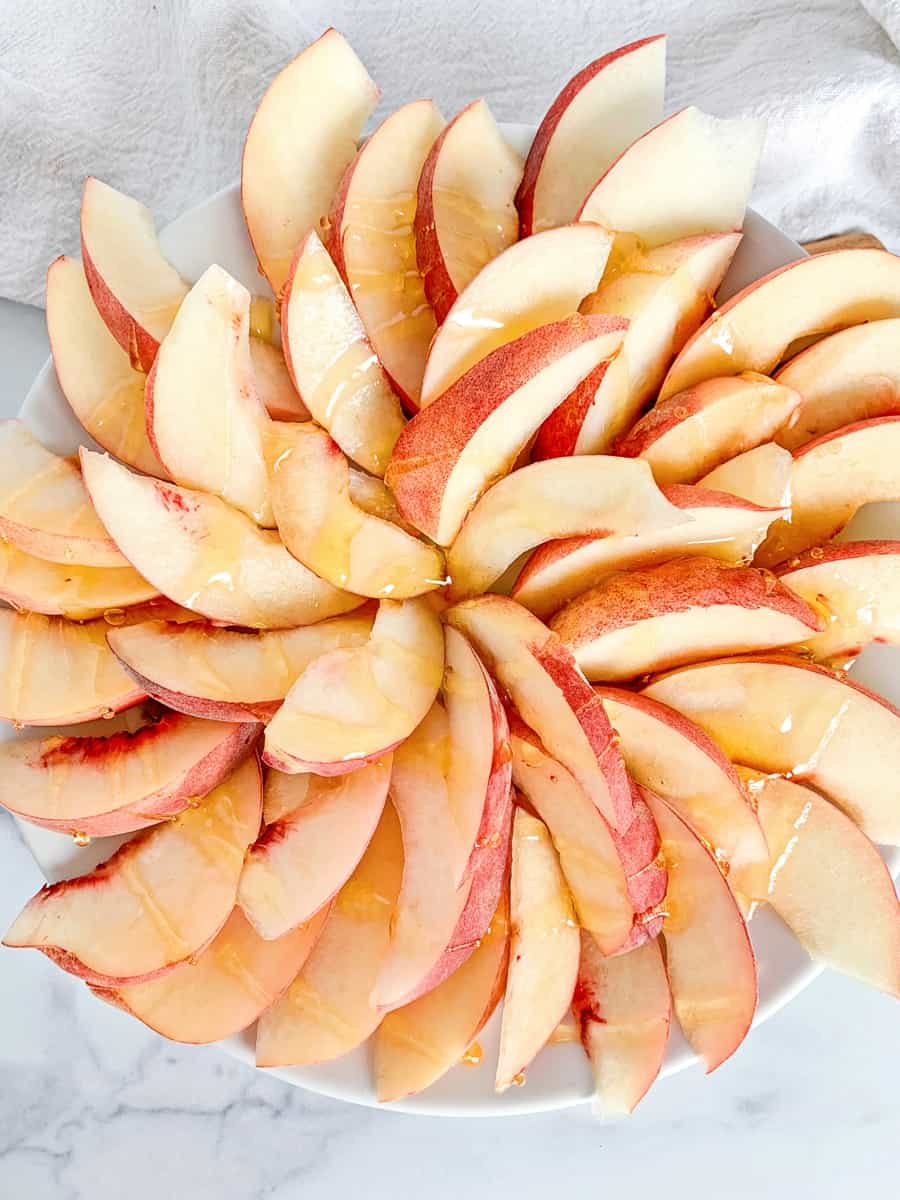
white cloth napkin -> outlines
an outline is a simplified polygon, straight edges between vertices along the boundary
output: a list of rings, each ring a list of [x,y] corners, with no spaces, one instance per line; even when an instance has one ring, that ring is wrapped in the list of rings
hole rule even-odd
[[[563,81],[596,55],[636,37],[662,31],[669,32],[669,110],[694,102],[719,115],[753,114],[768,117],[768,137],[753,204],[797,239],[863,226],[900,250],[900,211],[895,200],[900,168],[900,0],[605,0],[557,0],[541,7],[532,0],[299,0],[3,0],[0,24],[0,296],[42,304],[46,266],[59,252],[78,253],[78,206],[83,177],[92,173],[144,200],[162,224],[238,175],[243,135],[260,95],[274,72],[330,23],[346,34],[383,89],[382,112],[414,97],[432,95],[448,117],[472,98],[484,95],[500,120],[537,122]]]

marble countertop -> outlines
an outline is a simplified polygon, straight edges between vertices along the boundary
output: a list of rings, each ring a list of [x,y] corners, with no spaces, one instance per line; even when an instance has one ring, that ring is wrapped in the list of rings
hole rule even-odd
[[[824,974],[794,1002],[755,1032],[732,1060],[708,1080],[696,1068],[659,1083],[629,1122],[599,1125],[585,1106],[553,1114],[477,1122],[406,1116],[345,1105],[289,1086],[238,1064],[212,1047],[190,1048],[167,1043],[124,1015],[94,1000],[84,987],[36,953],[0,950],[0,1195],[28,1200],[183,1200],[321,1200],[352,1195],[355,1184],[372,1200],[425,1195],[429,1200],[499,1195],[531,1200],[564,1186],[574,1197],[662,1187],[667,1200],[683,1200],[714,1188],[734,1200],[767,1196],[844,1200],[849,1187],[865,1197],[896,1186],[896,1147],[900,1138],[900,1094],[895,1079],[900,1050],[896,1003],[836,975]],[[0,416],[14,415],[47,349],[42,312],[0,301]],[[6,814],[0,816],[0,928],[4,929],[43,879]]]

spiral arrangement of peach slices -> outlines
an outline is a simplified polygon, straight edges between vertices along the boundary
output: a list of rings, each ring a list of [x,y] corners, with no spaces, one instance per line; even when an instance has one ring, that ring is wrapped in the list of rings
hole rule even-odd
[[[323,1063],[372,1038],[376,1094],[386,1102],[420,1091],[456,1065],[503,999],[497,1090],[519,1082],[537,1053],[570,1030],[588,1052],[601,1111],[631,1111],[660,1071],[672,1013],[708,1071],[733,1054],[753,1022],[758,979],[746,922],[759,905],[771,906],[816,960],[900,995],[900,922],[894,885],[874,843],[900,845],[900,712],[844,674],[866,642],[900,642],[900,541],[834,540],[865,503],[900,499],[900,258],[879,250],[845,250],[792,262],[717,307],[713,299],[736,251],[763,135],[757,121],[716,119],[690,107],[662,120],[665,38],[652,37],[603,56],[576,74],[549,108],[523,164],[479,99],[446,124],[430,100],[399,107],[356,149],[379,92],[345,39],[331,29],[276,76],[248,127],[240,188],[247,230],[274,303],[212,264],[192,286],[164,257],[145,207],[93,178],[83,190],[81,261],[60,257],[48,271],[47,318],[58,385],[96,448],[62,458],[16,420],[0,427],[0,716],[23,732],[0,749],[0,799],[17,817],[80,839],[126,834],[99,868],[41,889],[12,924],[5,945],[38,948],[104,998],[176,1041],[213,1042],[257,1023],[260,1066]]]

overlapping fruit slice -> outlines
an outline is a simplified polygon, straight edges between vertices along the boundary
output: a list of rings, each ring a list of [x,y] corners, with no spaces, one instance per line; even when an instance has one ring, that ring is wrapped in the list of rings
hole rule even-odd
[[[777,444],[771,442],[755,447],[727,460],[702,478],[699,487],[728,493],[773,510],[790,508],[793,461],[789,452]],[[784,512],[779,519],[786,519],[788,514]]]
[[[10,542],[0,540],[0,599],[18,609],[52,616],[63,615],[71,619],[84,619],[152,601],[160,593],[131,567],[93,567],[52,562],[25,552]]]

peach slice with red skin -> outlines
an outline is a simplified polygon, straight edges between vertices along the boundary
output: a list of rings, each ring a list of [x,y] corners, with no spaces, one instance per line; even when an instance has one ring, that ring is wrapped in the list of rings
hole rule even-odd
[[[627,325],[617,318],[587,318],[576,315],[539,327],[489,353],[409,422],[396,445],[385,477],[404,516],[442,547],[452,544],[469,510],[492,484],[512,470],[520,454],[547,415],[599,364],[607,361],[618,351]]]
[[[713,313],[679,353],[663,384],[659,399],[665,399],[705,379],[750,370],[769,374],[788,354],[793,343],[805,337],[833,332],[860,323],[900,315],[900,258],[884,250],[860,248],[828,252],[782,266],[744,288]]]
[[[489,353],[540,326],[559,321],[577,311],[582,300],[596,288],[605,267],[611,243],[610,233],[593,224],[563,226],[517,242],[486,265],[456,300],[433,339],[426,362],[419,407],[424,408]]]
[[[793,462],[789,452],[773,441],[746,451],[722,463],[699,481],[699,487],[725,492],[772,510],[790,509]]]
[[[471,510],[446,557],[451,582],[450,596],[457,599],[487,590],[520,555],[548,541],[587,534],[623,535],[630,538],[676,527],[686,521],[684,513],[666,499],[654,482],[649,466],[640,460],[601,456],[583,456],[573,459],[552,459],[520,468],[491,487]]]
[[[314,230],[300,242],[282,292],[281,313],[285,360],[296,387],[316,421],[327,430],[348,457],[377,476],[383,476],[390,454],[405,423],[400,403],[370,343],[350,295],[338,271]]]
[[[798,393],[767,378],[749,372],[741,375],[707,380],[654,406],[615,446],[616,453],[628,457],[640,457],[649,462],[658,483],[694,483],[722,463],[772,439],[789,422],[801,399]]]
[[[632,1112],[659,1074],[666,1047],[671,1017],[671,996],[659,937],[649,940],[628,954],[611,957],[604,956],[593,937],[583,929],[581,937],[581,952],[573,1005],[583,1045],[590,1061],[594,1077],[594,1110],[600,1116],[617,1116]]]
[[[266,452],[269,463],[271,503],[283,542],[292,555],[327,582],[363,596],[401,600],[431,591],[445,583],[446,577],[442,553],[392,522],[367,512],[355,502],[351,490],[351,472],[347,459],[329,434],[313,423],[281,423],[271,427],[266,437]]]
[[[327,213],[343,173],[355,154],[359,137],[379,98],[379,90],[346,40],[335,29],[329,29],[275,75],[256,110],[245,140],[241,170],[241,202],[248,231],[260,268],[277,296],[284,284],[295,249],[303,236]]]
[[[330,901],[351,875],[365,851],[383,812],[391,773],[391,759],[389,755],[345,776],[311,778],[302,800],[294,810],[269,825],[247,854],[238,889],[238,904],[260,936],[270,941],[307,922]]]
[[[441,685],[444,663],[442,626],[438,614],[425,597],[402,601],[381,601],[368,642],[362,646],[333,650],[316,658],[299,676],[266,730],[264,759],[270,766],[291,773],[313,770],[319,774],[340,774],[356,770],[393,749],[411,733],[428,712]]]
[[[662,119],[665,78],[666,36],[658,35],[630,43],[594,60],[570,79],[548,109],[532,141],[516,199],[522,237],[572,221],[591,186],[634,140]]]
[[[122,731],[106,737],[67,735],[13,740],[0,745],[1,803],[18,816],[34,824],[63,832],[102,836],[131,832],[175,816],[219,784],[249,752],[258,736],[260,727],[201,720],[176,713],[163,713],[135,732]]]
[[[545,1044],[570,1006],[578,972],[580,936],[572,902],[549,832],[542,821],[517,808],[514,819],[510,903],[511,932],[509,964],[502,1017],[499,1057],[495,1085],[498,1092],[506,1090]]]
[[[730,565],[699,555],[617,575],[571,601],[551,620],[550,626],[572,653],[588,679],[596,681],[622,681],[687,663],[731,654],[764,650],[795,644],[823,630],[823,622],[811,607],[770,573],[756,568]]]
[[[418,183],[428,152],[445,124],[431,100],[417,100],[396,110],[368,137],[345,172],[332,205],[326,235],[326,245],[352,295],[373,349],[405,405],[414,412],[418,407],[426,355],[437,324],[416,265],[414,222]]]
[[[388,943],[391,919],[400,884],[403,856],[399,823],[391,801],[387,801],[378,826],[359,864],[330,906],[322,931],[307,961],[282,997],[261,1016],[256,1035],[256,1063],[262,1067],[311,1064],[336,1059],[364,1041],[377,1027],[383,1016],[370,1002],[370,994]]]
[[[851,657],[871,641],[900,644],[900,541],[877,540],[854,542],[837,542],[814,549],[780,567],[777,573],[784,584],[801,596],[823,615],[825,630],[804,642],[804,648],[818,659],[835,659]]]
[[[662,854],[668,865],[668,884],[663,925],[667,970],[676,1014],[687,1040],[710,1073],[735,1052],[750,1028],[757,1005],[757,976],[755,960],[743,916],[715,859],[682,819],[662,800],[645,790],[644,794],[662,838]]]
[[[506,143],[484,99],[471,102],[447,124],[434,142],[426,158],[418,182],[414,225],[417,263],[427,298],[440,324],[458,296],[485,265],[518,239],[518,217],[514,203],[523,168],[521,157]]]
[[[316,657],[335,649],[364,645],[370,634],[374,612],[364,610],[292,629],[251,632],[221,628],[203,622],[185,623],[152,620],[107,630],[107,642],[123,667],[150,696],[174,710],[206,719],[249,722],[266,721],[274,715],[295,680]]]
[[[660,855],[660,836],[652,814],[644,798],[643,790],[629,778],[633,799],[633,808],[631,821],[624,831],[613,831],[616,847],[625,872],[629,896],[635,915],[632,927],[626,940],[614,953],[619,954],[627,953],[656,936],[661,928],[663,917],[660,907],[666,894],[667,872]]]
[[[218,497],[135,474],[110,458],[81,448],[81,462],[90,494],[105,526],[128,559],[145,578],[175,602],[214,621],[265,629],[309,624],[357,608],[364,602],[320,579],[290,555],[275,532],[259,529],[250,518]]]
[[[108,611],[146,603],[159,596],[159,592],[131,567],[91,567],[51,562],[27,553],[9,542],[0,541],[0,599],[17,609],[52,616],[62,615],[77,621],[99,616]]]
[[[189,808],[175,819],[138,834],[88,875],[46,886],[25,906],[4,938],[5,946],[38,948],[62,968],[96,986],[109,987],[156,978],[199,955],[219,933],[233,909],[246,850],[256,838],[260,822],[262,793],[260,767],[255,757],[247,761],[194,808]]]
[[[185,963],[162,977],[109,989],[91,986],[97,997],[127,1012],[168,1039],[189,1044],[208,1044],[231,1036],[250,1026],[280,997],[302,967],[317,940],[326,915],[324,911],[277,940],[267,941],[258,936],[240,910],[236,908],[213,940],[194,962]]]
[[[895,781],[900,775],[900,712],[884,699],[852,680],[799,657],[787,655],[764,655],[716,661],[681,668],[654,681],[644,693],[677,709],[705,730],[732,761],[770,773],[786,775],[823,793],[849,815],[873,841],[891,845],[900,845],[900,821]]]

